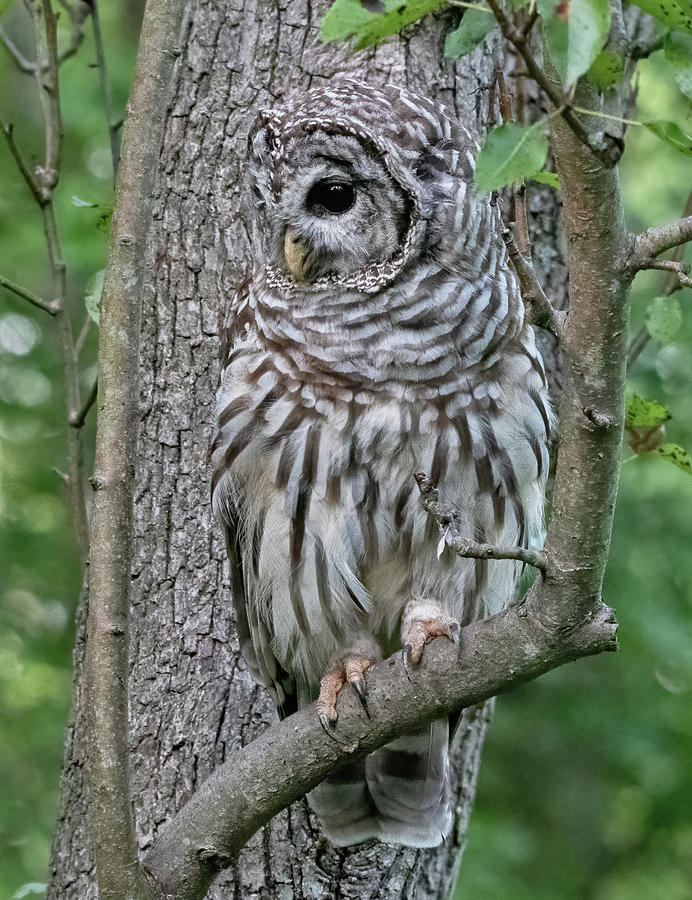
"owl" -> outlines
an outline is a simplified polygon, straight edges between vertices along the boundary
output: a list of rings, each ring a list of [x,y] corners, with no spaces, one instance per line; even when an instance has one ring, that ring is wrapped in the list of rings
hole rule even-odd
[[[437,636],[456,641],[464,624],[498,611],[512,600],[520,573],[516,562],[463,559],[439,547],[439,528],[421,511],[414,472],[424,471],[460,517],[460,531],[470,540],[531,547],[541,543],[550,420],[545,371],[505,249],[498,206],[474,189],[474,142],[466,128],[443,106],[404,88],[334,80],[278,108],[261,112],[250,131],[247,176],[254,271],[233,300],[225,330],[216,434],[212,446],[212,502],[226,533],[232,594],[241,648],[253,676],[270,690],[281,717],[316,700],[316,714],[327,729],[337,728],[337,692],[348,684],[367,703],[365,671],[375,662],[402,648],[407,666],[419,666],[426,643]],[[435,847],[448,836],[453,818],[448,756],[450,724],[441,718],[415,735],[406,735],[333,775],[307,797],[331,842],[342,847],[372,838],[415,847]]]

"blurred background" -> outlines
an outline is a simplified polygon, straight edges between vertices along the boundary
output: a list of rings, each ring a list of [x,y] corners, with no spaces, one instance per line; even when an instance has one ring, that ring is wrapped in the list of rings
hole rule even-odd
[[[618,612],[622,650],[616,654],[570,664],[501,698],[488,737],[457,900],[578,900],[692,900],[692,476],[656,457],[636,458],[626,449],[605,598]],[[60,350],[50,317],[0,288],[0,900],[38,895],[45,876],[56,809],[58,780],[70,692],[74,612],[79,588],[78,566],[60,473],[65,453]],[[102,219],[113,199],[108,136],[89,21],[84,46],[61,70],[66,157],[57,202],[71,295],[83,299],[93,276],[104,266],[108,230]],[[629,225],[635,231],[680,216],[692,184],[692,159],[662,143],[643,128],[631,128],[621,170]],[[680,292],[684,323],[672,341],[662,345],[649,341],[630,379],[635,390],[668,406],[672,415],[667,438],[692,450],[692,290]],[[46,296],[50,281],[38,211],[17,175],[5,143],[0,143],[0,274]],[[141,14],[141,0],[101,3],[101,15],[115,109],[122,114],[128,93]],[[20,72],[0,46],[0,118],[15,125],[15,137],[28,158],[39,158],[42,139],[34,79]],[[640,64],[637,119],[690,120],[690,104],[676,88],[661,52]],[[641,326],[649,302],[663,291],[661,272],[638,276],[634,293],[633,333]],[[33,55],[23,7],[15,2],[0,21],[28,57]],[[84,391],[88,390],[95,372],[96,328],[92,327],[83,352]],[[93,437],[91,417],[85,434],[88,448]]]

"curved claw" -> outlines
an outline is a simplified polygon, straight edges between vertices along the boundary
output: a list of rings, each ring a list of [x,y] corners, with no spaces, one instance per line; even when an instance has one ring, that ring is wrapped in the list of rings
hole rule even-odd
[[[370,718],[370,716],[367,704],[367,686],[365,680],[361,674],[358,678],[349,679],[349,683],[353,686],[356,692],[367,717]]]
[[[402,658],[404,669],[410,681],[410,657],[414,647],[409,643],[405,643],[402,649]]]
[[[318,714],[319,721],[326,734],[338,743],[338,740],[334,732],[335,719],[333,722],[325,712]]]

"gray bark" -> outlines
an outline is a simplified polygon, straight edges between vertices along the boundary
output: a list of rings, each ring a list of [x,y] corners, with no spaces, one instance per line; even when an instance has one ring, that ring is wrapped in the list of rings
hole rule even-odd
[[[254,684],[240,656],[233,625],[224,550],[210,511],[207,454],[212,429],[220,322],[227,299],[246,271],[248,242],[242,216],[240,184],[247,129],[257,109],[345,70],[376,83],[395,81],[445,101],[480,135],[490,117],[492,71],[499,53],[496,47],[475,52],[456,66],[443,61],[443,35],[450,23],[432,20],[378,49],[351,56],[346,48],[320,44],[316,26],[327,4],[296,0],[282,6],[249,0],[224,4],[210,0],[191,0],[181,36],[180,55],[173,77],[157,177],[142,314],[141,419],[136,468],[130,662],[130,738],[132,791],[140,851],[150,847],[160,826],[180,808],[217,765],[264,730],[276,717],[265,692]],[[340,851],[327,844],[304,801],[292,805],[255,836],[209,891],[209,898],[378,898],[446,898],[453,887],[465,841],[489,706],[467,711],[457,737],[454,766],[458,800],[454,838],[437,851],[418,851],[372,843]],[[84,708],[80,677],[84,638],[79,637],[75,657],[77,671],[74,706],[68,737],[48,898],[89,900],[97,895],[85,818],[83,722]],[[555,211],[552,201],[539,209],[541,244],[539,262],[551,269],[555,258]],[[555,288],[565,287],[562,267]]]

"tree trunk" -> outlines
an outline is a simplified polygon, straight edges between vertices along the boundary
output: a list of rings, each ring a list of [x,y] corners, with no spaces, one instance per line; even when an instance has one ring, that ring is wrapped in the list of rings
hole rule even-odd
[[[260,0],[230,3],[190,0],[181,36],[180,55],[173,79],[159,166],[154,213],[148,245],[151,275],[143,299],[141,373],[141,428],[136,461],[135,542],[132,576],[130,699],[131,779],[140,849],[148,847],[161,824],[177,811],[217,765],[267,727],[276,715],[263,689],[254,684],[240,655],[234,630],[224,548],[210,509],[208,454],[218,376],[219,325],[226,302],[248,266],[248,239],[243,220],[240,186],[247,130],[257,109],[344,71],[376,83],[398,82],[448,103],[480,136],[491,118],[493,69],[501,53],[494,42],[454,65],[443,60],[443,38],[459,12],[427,22],[379,48],[351,56],[345,46],[322,45],[316,27],[327,3],[296,0],[282,6]],[[452,891],[462,853],[490,706],[466,711],[457,735],[453,762],[458,796],[456,829],[447,844],[437,850],[414,850],[371,843],[343,850],[328,845],[304,800],[280,814],[247,845],[235,866],[220,877],[207,895],[212,898],[374,898],[446,898]],[[80,625],[76,651],[75,699],[68,737],[48,897],[57,900],[89,900],[97,895],[85,819],[83,708],[80,674],[84,634]],[[555,207],[552,199],[535,211],[541,237],[538,269],[552,268],[555,260]],[[564,290],[564,268],[557,275],[546,286]]]

